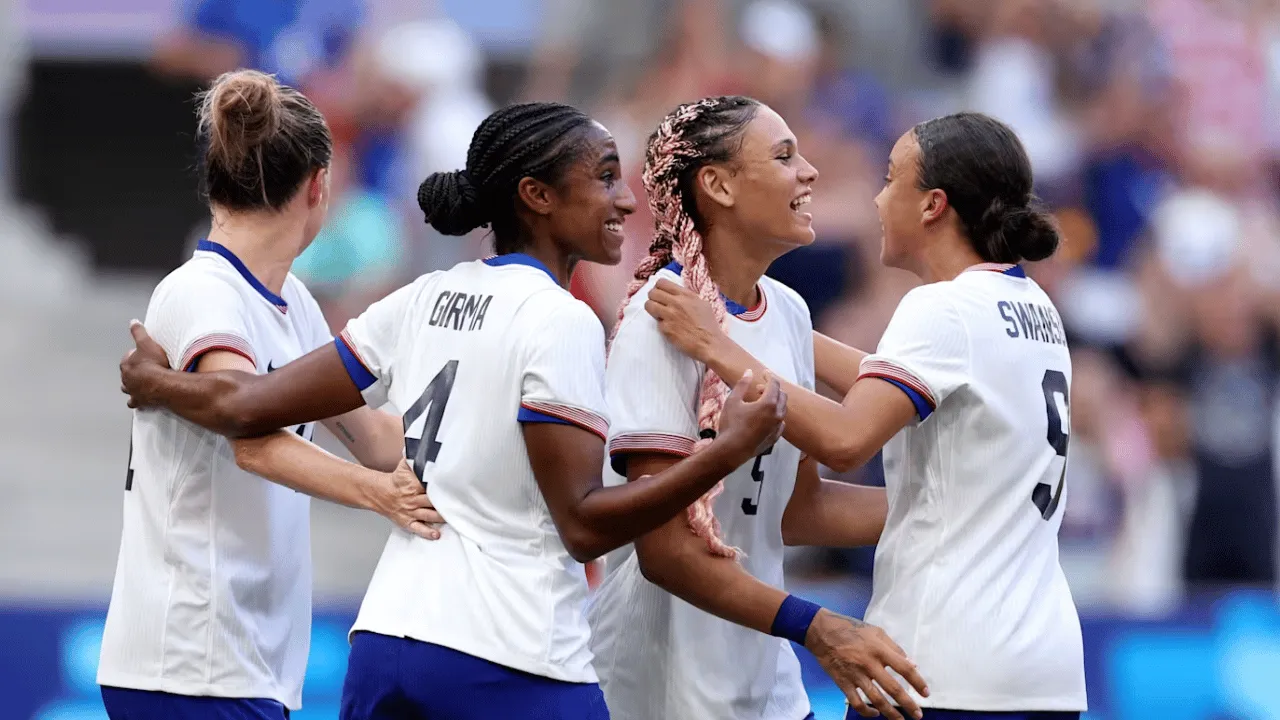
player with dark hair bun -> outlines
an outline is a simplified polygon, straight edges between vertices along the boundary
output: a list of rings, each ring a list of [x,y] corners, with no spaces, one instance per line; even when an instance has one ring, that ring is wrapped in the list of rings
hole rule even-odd
[[[921,123],[901,136],[891,152],[885,186],[875,200],[884,231],[883,264],[912,272],[924,283],[904,296],[874,354],[868,355],[815,334],[816,376],[846,396],[837,404],[800,386],[783,383],[791,398],[784,438],[828,466],[841,471],[860,466],[883,448],[889,504],[876,554],[873,596],[865,619],[887,630],[914,659],[931,690],[927,698],[916,696],[927,720],[1077,720],[1087,704],[1079,617],[1058,558],[1058,532],[1063,518],[1072,366],[1063,324],[1052,301],[1019,263],[1049,258],[1060,244],[1058,230],[1034,198],[1031,164],[1018,137],[1005,124],[979,113],[960,113]],[[658,284],[647,306],[667,339],[730,383],[765,366],[722,331],[715,312],[702,299],[673,283]],[[865,687],[849,713],[874,714],[870,704],[885,712],[881,691]]]
[[[399,418],[364,407],[317,416],[368,469],[339,459],[309,443],[315,423],[298,421],[286,430],[229,440],[168,412],[137,413],[134,419],[124,497],[124,525],[115,582],[103,638],[98,679],[110,718],[283,718],[299,706],[311,630],[310,496],[375,511],[428,538],[439,533],[428,525],[439,520],[411,469],[402,463]],[[202,98],[197,132],[202,146],[200,183],[210,206],[213,226],[192,257],[158,284],[147,310],[146,326],[154,336],[141,356],[203,385],[231,372],[249,377],[269,373],[314,348],[332,345],[327,323],[307,288],[288,272],[292,263],[314,239],[326,216],[332,139],[325,120],[306,96],[258,71],[239,71],[220,76]],[[140,323],[133,329],[138,338],[147,336]]]
[[[623,182],[616,144],[606,129],[573,107],[551,103],[528,103],[496,110],[475,130],[464,170],[430,175],[418,189],[426,221],[445,234],[458,235],[488,224],[498,255],[425,275],[370,307],[328,345],[265,377],[228,374],[195,378],[168,371],[142,343],[122,369],[123,383],[137,406],[159,406],[225,435],[244,436],[388,401],[403,412],[403,452],[446,521],[434,543],[397,531],[389,538],[354,627],[341,716],[345,720],[415,717],[454,720],[524,717],[587,720],[609,717],[592,665],[583,610],[588,590],[582,565],[677,516],[728,472],[775,442],[786,402],[776,382],[748,399],[745,379],[725,404],[718,437],[693,462],[616,487],[603,488],[601,473],[609,421],[603,397],[604,333],[596,314],[566,291],[575,262],[618,263],[624,218],[634,211],[635,197]]]

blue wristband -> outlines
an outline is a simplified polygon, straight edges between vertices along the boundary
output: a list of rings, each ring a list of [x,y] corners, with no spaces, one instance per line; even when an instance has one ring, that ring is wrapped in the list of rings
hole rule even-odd
[[[793,595],[788,595],[782,603],[773,621],[771,628],[771,635],[789,640],[803,646],[809,627],[821,606]]]

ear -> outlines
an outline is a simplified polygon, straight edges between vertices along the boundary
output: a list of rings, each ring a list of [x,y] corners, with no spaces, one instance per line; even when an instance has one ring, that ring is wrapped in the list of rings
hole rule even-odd
[[[307,203],[309,208],[314,208],[328,201],[330,182],[330,174],[328,168],[321,168],[315,171],[308,182],[307,191]]]
[[[712,201],[723,207],[728,208],[734,206],[736,201],[731,172],[721,166],[707,165],[699,169],[695,176],[695,186]]]
[[[921,222],[925,225],[929,225],[941,218],[949,207],[949,201],[944,191],[940,189],[930,189],[924,195],[921,204]]]
[[[553,210],[557,202],[557,198],[554,188],[542,182],[530,177],[524,177],[519,182],[517,188],[517,196],[522,203],[534,213],[542,216],[549,215]]]

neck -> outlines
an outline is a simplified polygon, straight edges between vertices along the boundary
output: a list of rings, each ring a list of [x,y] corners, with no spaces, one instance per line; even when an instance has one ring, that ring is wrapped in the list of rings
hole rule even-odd
[[[302,242],[300,223],[287,212],[277,214],[266,212],[232,213],[215,208],[212,226],[208,239],[229,249],[268,290],[280,294],[292,263],[300,253]]]
[[[541,262],[551,271],[559,285],[567,289],[574,269],[580,258],[569,254],[560,252],[553,243],[544,243],[542,244],[532,244],[516,252],[535,258]]]
[[[967,269],[984,261],[977,253],[966,238],[953,230],[945,230],[932,242],[927,245],[923,255],[915,261],[916,267],[910,269],[926,284],[936,282],[953,280]]]
[[[704,250],[710,274],[722,295],[746,308],[754,307],[759,300],[757,286],[760,279],[777,256],[761,253],[758,248],[745,247],[737,234],[727,230],[718,230],[714,225],[704,238]]]

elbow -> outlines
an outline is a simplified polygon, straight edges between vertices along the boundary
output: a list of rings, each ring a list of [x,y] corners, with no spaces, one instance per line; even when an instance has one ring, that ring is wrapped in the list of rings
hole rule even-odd
[[[677,583],[677,574],[681,561],[678,551],[674,552],[669,548],[659,545],[650,538],[646,538],[636,543],[636,550],[638,565],[642,575],[647,581],[670,592]]]
[[[581,524],[575,523],[575,525],[560,533],[562,542],[569,555],[577,562],[585,564],[598,558],[613,549],[598,534]]]
[[[231,444],[234,454],[236,464],[240,469],[253,474],[258,474],[262,464],[263,446],[262,441],[251,439],[232,439]]]
[[[823,464],[834,471],[840,473],[848,472],[862,466],[869,459],[865,449],[857,442],[841,443],[825,452],[821,458]]]

